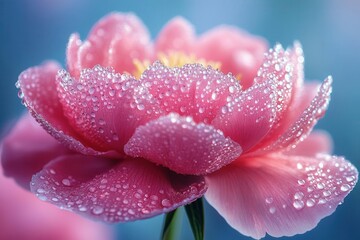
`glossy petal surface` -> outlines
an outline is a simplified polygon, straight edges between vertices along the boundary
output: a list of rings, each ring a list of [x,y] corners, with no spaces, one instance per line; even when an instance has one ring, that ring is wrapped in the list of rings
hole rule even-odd
[[[243,159],[224,168],[217,172],[205,178],[209,187],[205,197],[209,202],[226,220],[233,228],[246,235],[257,239],[264,237],[266,233],[274,237],[289,236],[305,232],[315,227],[321,219],[331,214],[356,184],[358,176],[356,168],[347,161],[340,157],[333,157],[326,155],[319,155],[315,158],[278,155],[274,154],[266,157]]]
[[[189,203],[202,196],[207,188],[202,177],[179,175],[141,159],[125,159],[117,161],[80,155],[61,157],[45,166],[45,168],[33,177],[31,187],[32,192],[36,194],[39,198],[93,219],[111,223],[129,221],[151,217],[166,212],[168,212],[182,205]]]
[[[72,125],[82,136],[85,139],[101,151],[109,151],[113,150],[122,153],[123,147],[138,126],[158,116],[160,112],[155,101],[141,82],[127,75],[116,74],[113,69],[96,66],[94,68],[83,70],[79,80],[73,78],[64,70],[60,71],[58,75],[58,85],[60,100],[63,104],[64,108],[64,113]]]
[[[240,146],[228,138],[224,137],[222,132],[213,128],[212,126],[201,123],[197,124],[189,117],[181,117],[175,114],[172,114],[158,119],[138,128],[133,136],[125,147],[125,153],[134,157],[141,157],[160,165],[164,166],[178,173],[196,175],[203,175],[215,171],[239,157],[242,151]]]

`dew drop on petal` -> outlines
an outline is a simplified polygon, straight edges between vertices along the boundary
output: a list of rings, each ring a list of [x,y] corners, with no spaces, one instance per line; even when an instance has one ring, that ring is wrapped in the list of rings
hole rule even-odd
[[[167,199],[163,199],[161,202],[161,204],[165,207],[170,207],[171,205],[170,201]]]
[[[298,210],[302,209],[304,206],[304,202],[301,200],[295,200],[293,203],[293,207]]]
[[[65,178],[65,179],[62,180],[63,185],[68,186],[70,186],[71,185],[70,180]]]
[[[270,213],[273,214],[276,212],[276,208],[274,207],[270,207],[269,210]]]
[[[340,188],[341,191],[346,192],[350,190],[351,188],[349,184],[343,184]]]
[[[99,206],[95,206],[92,210],[92,213],[96,215],[98,215],[102,214],[104,210],[103,207]]]
[[[308,207],[313,207],[315,204],[315,200],[311,198],[309,198],[308,200],[307,198],[306,205]]]

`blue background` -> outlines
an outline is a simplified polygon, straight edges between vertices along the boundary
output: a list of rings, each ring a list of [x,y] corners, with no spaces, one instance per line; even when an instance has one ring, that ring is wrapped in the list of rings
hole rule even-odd
[[[79,32],[82,39],[86,37],[92,25],[101,17],[112,11],[133,12],[139,16],[148,27],[154,39],[163,25],[174,16],[181,15],[193,23],[199,34],[219,24],[231,24],[247,30],[253,34],[262,36],[269,41],[270,46],[278,42],[289,47],[295,39],[302,43],[305,54],[305,75],[307,79],[323,80],[330,73],[334,79],[334,89],[330,106],[325,118],[316,126],[330,132],[334,139],[335,145],[334,152],[338,155],[344,155],[360,169],[360,106],[360,79],[359,75],[360,63],[360,0],[325,0],[319,1],[305,0],[301,1],[249,0],[245,1],[229,0],[214,1],[210,0],[186,1],[179,2],[171,1],[114,1],[106,0],[98,1],[76,0],[0,0],[0,100],[1,108],[0,123],[3,134],[24,110],[19,100],[14,85],[20,72],[47,59],[55,59],[64,64],[65,50],[69,35],[73,32]],[[360,239],[359,223],[360,217],[360,188],[356,187],[334,214],[320,222],[317,228],[303,235],[293,237],[293,239]],[[162,216],[150,220],[114,225],[119,239],[158,239],[162,223]],[[208,204],[206,210],[206,239],[248,239],[231,228]],[[181,239],[191,239],[189,228],[185,220]]]

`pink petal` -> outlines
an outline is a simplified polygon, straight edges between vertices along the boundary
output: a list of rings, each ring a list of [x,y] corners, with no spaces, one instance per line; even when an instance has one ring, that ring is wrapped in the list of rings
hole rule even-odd
[[[70,125],[64,114],[63,107],[59,100],[58,93],[56,90],[56,84],[55,80],[57,72],[59,68],[58,64],[54,62],[47,62],[42,65],[30,68],[21,73],[17,83],[17,87],[20,88],[19,95],[23,103],[30,111],[33,116],[49,134],[71,149],[82,153],[95,155],[101,154],[88,146],[88,143],[81,138]]]
[[[193,27],[188,21],[181,17],[176,17],[171,20],[162,30],[159,34],[155,42],[155,52],[160,53],[182,52],[188,54],[192,52],[195,44],[195,32]]]
[[[129,221],[147,218],[166,212],[168,212],[182,205],[187,204],[202,196],[207,188],[202,177],[178,175],[164,168],[160,167],[141,159],[125,159],[118,161],[97,158],[80,155],[75,155],[67,157],[61,157],[47,165],[44,169],[34,176],[31,186],[31,190],[41,199],[61,207],[93,219],[111,223]]]
[[[281,45],[278,44],[265,55],[265,59],[263,65],[258,71],[258,75],[255,79],[255,83],[262,83],[268,81],[273,81],[275,85],[277,98],[276,116],[272,130],[272,131],[277,128],[277,126],[284,116],[284,112],[288,110],[287,108],[289,104],[292,97],[293,83],[295,77],[296,79],[296,73],[294,77],[294,72],[296,68],[294,67],[295,63],[292,62],[293,58],[290,57],[290,52],[283,49]]]
[[[141,82],[126,75],[115,73],[113,69],[96,66],[92,69],[87,69],[83,70],[79,80],[74,79],[63,69],[58,75],[58,86],[60,99],[64,107],[65,114],[74,128],[88,141],[102,151],[107,151],[114,150],[122,153],[124,144],[129,140],[136,128],[150,120],[158,117],[160,111],[155,101]]]
[[[290,155],[307,156],[311,157],[312,156],[316,156],[318,153],[329,154],[332,152],[333,147],[333,143],[331,137],[327,132],[319,130],[315,130],[303,141],[299,142],[296,146],[296,147],[285,152],[283,153]]]
[[[358,173],[355,167],[343,158],[339,157],[324,155],[315,158],[299,157],[293,157],[282,155],[263,156],[265,157],[243,159],[224,168],[205,178],[209,187],[205,197],[209,202],[226,220],[231,226],[243,234],[258,239],[264,237],[266,233],[274,237],[287,236],[303,233],[315,227],[321,219],[333,213],[338,205],[342,203],[347,194],[352,190],[357,181]]]
[[[46,132],[29,114],[25,114],[17,123],[8,135],[3,139],[1,149],[1,161],[6,176],[13,177],[19,185],[26,189],[30,188],[31,176],[41,170],[43,166],[51,160],[59,156],[71,153],[68,149],[63,146]]]
[[[77,36],[70,38],[67,54],[68,65],[71,75],[77,77],[79,76],[81,69],[87,68],[91,68],[98,64],[105,66],[111,66],[120,72],[133,72],[135,67],[132,60],[137,59],[142,60],[151,58],[150,38],[147,30],[140,20],[134,14],[127,14],[113,13],[101,19],[93,28],[89,35],[87,40],[83,43],[79,40]]]
[[[294,122],[292,124],[276,141],[269,146],[264,149],[266,151],[275,151],[280,149],[284,149],[294,147],[301,141],[305,139],[309,134],[317,122],[325,113],[327,109],[330,100],[330,96],[332,89],[332,77],[328,77],[322,84],[318,90],[317,94],[299,118]]]
[[[274,82],[276,87],[275,93],[277,98],[276,117],[273,126],[267,135],[256,148],[261,148],[267,145],[282,134],[291,124],[290,120],[294,114],[294,109],[291,109],[296,101],[299,94],[298,93],[302,86],[303,77],[302,72],[302,68],[303,60],[301,47],[297,45],[292,49],[285,51],[279,43],[274,48],[269,50],[265,55],[265,60],[258,72],[258,76],[255,78],[255,82],[262,83],[270,80]],[[295,112],[303,111],[304,108],[301,109],[297,108]]]
[[[222,132],[213,128],[212,126],[201,123],[197,124],[193,121],[191,117],[181,117],[176,114],[171,114],[150,122],[145,125],[138,128],[133,136],[125,146],[125,153],[134,157],[141,157],[166,167],[176,172],[181,174],[202,175],[213,172],[235,160],[242,152],[241,147],[230,139],[223,136]]]
[[[0,224],[1,228],[0,235],[0,239],[5,240],[93,240],[101,240],[112,239],[112,234],[110,228],[87,220],[76,215],[59,209],[56,207],[40,201],[31,193],[22,189],[11,180],[4,177],[0,167],[0,188],[2,192],[0,199]]]
[[[257,84],[243,92],[239,92],[229,103],[221,108],[221,111],[211,124],[225,133],[224,134],[225,136],[229,136],[232,140],[240,144],[244,152],[246,152],[263,138],[271,128],[275,114],[276,100],[274,92],[275,91],[273,83],[269,81],[262,84]]]
[[[234,27],[225,27],[216,28],[202,35],[199,39],[196,48],[196,52],[198,57],[213,61],[217,61],[221,63],[221,71],[225,73],[231,72],[234,75],[240,75],[241,79],[241,84],[245,89],[251,86],[263,59],[263,55],[267,48],[266,41],[258,37],[255,37]]]
[[[301,117],[304,112],[308,107],[317,94],[321,84],[313,82],[312,83],[308,83],[304,85],[296,96],[291,102],[287,109],[284,113],[280,121],[277,122],[276,126],[273,126],[271,130],[253,149],[251,154],[255,155],[259,153],[262,154],[266,152],[271,152],[272,150],[271,148],[267,148],[271,145],[276,141]]]
[[[238,80],[230,75],[226,75],[209,67],[206,68],[199,64],[189,64],[179,68],[168,68],[159,62],[155,62],[145,71],[141,77],[141,81],[146,85],[153,96],[159,100],[161,109],[167,113],[176,112],[183,116],[192,116],[195,121],[208,123],[216,116],[220,108],[227,103],[232,96],[241,90]]]
[[[70,36],[66,51],[66,55],[67,67],[70,73],[72,73],[72,75],[77,76],[80,74],[80,68],[81,68],[79,60],[79,56],[78,51],[79,53],[79,48],[81,47],[82,43],[80,39],[79,34],[75,33]]]

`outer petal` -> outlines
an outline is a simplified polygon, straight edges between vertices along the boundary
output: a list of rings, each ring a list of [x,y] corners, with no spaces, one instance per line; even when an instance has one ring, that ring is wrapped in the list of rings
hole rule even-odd
[[[265,60],[258,72],[258,76],[254,80],[259,83],[271,80],[275,83],[277,91],[275,93],[277,96],[276,118],[272,127],[267,136],[255,148],[262,148],[269,145],[289,128],[291,124],[297,120],[316,94],[318,86],[307,85],[304,90],[303,81],[303,66],[304,58],[302,54],[303,52],[300,44],[295,43],[294,48],[285,50],[278,44],[265,55]]]
[[[265,40],[251,35],[236,28],[223,26],[214,29],[204,34],[199,38],[196,50],[198,57],[213,61],[217,61],[221,63],[221,68],[222,72],[227,73],[229,72],[235,75],[240,75],[241,79],[241,84],[245,89],[251,86],[263,59],[263,55],[267,48]]]
[[[167,113],[176,112],[183,116],[192,116],[196,122],[203,122],[207,123],[212,121],[219,111],[221,107],[227,103],[233,96],[242,90],[237,79],[230,75],[226,75],[209,67],[206,68],[199,64],[189,64],[179,68],[169,68],[158,62],[156,62],[145,71],[141,77],[141,81],[146,85],[153,96],[159,100],[161,109]]]
[[[221,108],[221,110],[212,123],[215,127],[223,131],[226,137],[228,136],[240,145],[245,153],[263,138],[269,131],[273,123],[276,111],[276,102],[274,85],[271,81],[261,84],[257,84],[246,90],[246,91],[237,93],[231,101]]]
[[[203,175],[213,172],[235,160],[242,152],[241,147],[230,139],[223,136],[222,132],[202,123],[197,124],[189,117],[181,117],[175,114],[171,114],[150,122],[145,125],[138,128],[133,136],[125,146],[125,153],[134,157],[142,157],[153,162],[164,166],[180,174]]]
[[[332,78],[328,77],[323,83],[318,90],[317,94],[302,114],[281,136],[277,138],[277,140],[263,150],[268,152],[289,148],[294,148],[297,144],[305,139],[311,131],[320,118],[324,115],[327,109],[330,100],[330,96],[332,89]]]
[[[319,153],[330,154],[332,151],[333,147],[333,143],[331,137],[327,132],[319,130],[316,130],[311,133],[305,140],[296,145],[296,147],[285,152],[284,153],[289,155],[308,156],[317,156],[315,155]]]
[[[141,82],[126,75],[115,73],[113,69],[96,66],[92,69],[87,69],[83,70],[79,80],[74,79],[63,69],[58,75],[58,86],[60,99],[63,104],[65,114],[74,128],[88,141],[102,151],[107,151],[114,150],[122,153],[123,147],[138,126],[145,123],[150,120],[158,117],[160,112],[155,101]]]
[[[168,212],[182,205],[187,204],[202,196],[207,188],[204,179],[201,177],[178,175],[164,168],[160,167],[141,159],[124,159],[120,161],[77,155],[70,157],[61,157],[56,161],[49,163],[44,169],[34,176],[31,186],[31,190],[41,199],[88,217],[94,219],[106,222],[121,222],[147,218],[166,212]]]
[[[82,139],[81,138],[70,125],[66,118],[56,90],[56,85],[55,78],[59,67],[57,63],[53,62],[47,62],[42,65],[28,69],[22,72],[17,83],[17,87],[20,88],[19,95],[25,105],[34,117],[42,126],[45,130],[62,143],[73,150],[86,154],[90,154],[94,155],[101,154],[88,146],[87,142]]]
[[[195,32],[193,26],[187,21],[181,17],[176,17],[169,22],[162,30],[159,34],[155,42],[155,51],[158,53],[164,53],[179,52],[188,53],[186,54],[192,53],[195,43]]]
[[[2,192],[0,199],[0,224],[1,228],[0,235],[0,239],[5,240],[49,240],[100,240],[113,239],[110,228],[95,223],[65,211],[59,209],[46,203],[41,202],[32,194],[20,188],[10,179],[6,179],[3,175],[0,167],[0,188]]]
[[[227,221],[231,226],[243,234],[256,238],[262,238],[267,233],[272,236],[278,237],[283,236],[290,236],[308,231],[316,226],[321,219],[333,213],[338,205],[342,203],[345,197],[353,188],[357,181],[358,173],[355,167],[341,157],[333,157],[326,155],[317,156],[317,158],[293,157],[278,155],[266,156],[268,157],[243,159],[224,168],[206,178],[209,188],[206,194],[207,199]]]
[[[133,59],[137,59],[142,60],[151,58],[152,53],[151,52],[149,35],[147,30],[136,16],[132,14],[127,14],[113,13],[101,19],[93,28],[89,35],[87,40],[82,44],[77,35],[73,35],[70,39],[67,54],[68,65],[71,75],[77,77],[79,76],[81,69],[90,68],[98,64],[105,66],[111,66],[120,72],[132,72],[134,69]]]
[[[41,127],[29,114],[25,114],[18,122],[9,134],[3,139],[1,148],[1,159],[5,174],[6,175],[14,178],[20,186],[26,189],[30,188],[31,176],[41,170],[43,166],[53,159],[59,156],[70,153],[70,151],[62,145],[45,131]]]

